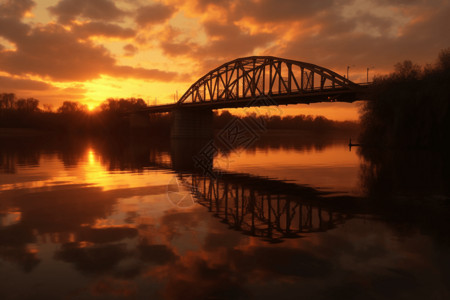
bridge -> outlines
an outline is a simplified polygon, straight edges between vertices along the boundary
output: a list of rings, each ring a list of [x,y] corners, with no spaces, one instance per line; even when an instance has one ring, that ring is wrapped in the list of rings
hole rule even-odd
[[[363,99],[367,90],[368,84],[357,84],[329,69],[309,63],[270,56],[251,56],[230,61],[212,70],[193,83],[177,102],[173,104],[150,106],[140,111],[140,114],[171,112],[175,115],[172,133],[172,137],[184,137],[209,136],[208,132],[201,130],[207,128],[212,119],[212,110],[218,109],[285,105],[302,103],[306,104],[324,102],[352,102]]]

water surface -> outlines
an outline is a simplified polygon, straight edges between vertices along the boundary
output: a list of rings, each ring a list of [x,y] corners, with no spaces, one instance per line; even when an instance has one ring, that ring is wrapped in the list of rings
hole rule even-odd
[[[284,140],[261,140],[251,146],[221,153],[214,158],[214,167],[219,170],[214,179],[178,166],[173,162],[186,160],[186,155],[179,157],[187,148],[178,149],[166,141],[99,141],[83,139],[62,142],[51,139],[46,141],[2,140],[0,186],[0,299],[327,299],[445,299],[449,298],[450,258],[447,240],[437,225],[408,220],[408,211],[393,205],[387,214],[385,204],[378,206],[365,198],[361,165],[366,164],[355,149],[349,150],[345,139],[302,139],[297,137]]]

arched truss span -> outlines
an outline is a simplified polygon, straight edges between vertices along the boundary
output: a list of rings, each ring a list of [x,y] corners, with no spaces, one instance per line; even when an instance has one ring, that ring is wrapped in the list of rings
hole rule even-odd
[[[265,95],[274,96],[288,96],[303,95],[314,92],[329,91],[353,90],[359,87],[359,85],[336,73],[328,69],[313,64],[269,56],[251,56],[253,57],[240,58],[226,63],[208,73],[195,82],[184,94],[179,100],[177,104],[190,103],[195,103],[233,101],[245,99],[253,99],[259,96]]]

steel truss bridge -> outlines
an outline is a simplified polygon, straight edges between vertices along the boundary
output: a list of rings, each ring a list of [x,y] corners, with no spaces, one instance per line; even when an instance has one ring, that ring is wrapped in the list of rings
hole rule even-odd
[[[178,108],[199,108],[210,109],[233,108],[257,106],[285,105],[303,103],[307,104],[321,102],[351,102],[363,99],[369,84],[357,84],[329,69],[305,62],[298,61],[270,56],[250,56],[252,57],[239,58],[226,63],[209,72],[192,84],[175,104],[151,106],[141,111],[153,113],[168,112]]]

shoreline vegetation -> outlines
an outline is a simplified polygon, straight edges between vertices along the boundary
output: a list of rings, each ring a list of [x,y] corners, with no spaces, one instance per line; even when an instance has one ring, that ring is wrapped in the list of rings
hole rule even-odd
[[[361,173],[362,182],[368,195],[378,199],[377,203],[381,205],[380,200],[388,205],[395,203],[400,203],[418,204],[418,210],[423,209],[422,199],[440,199],[433,208],[437,215],[450,210],[450,143],[450,47],[441,51],[435,64],[422,67],[410,61],[405,61],[396,65],[395,70],[392,74],[375,79],[370,101],[367,101],[361,111],[361,133],[358,140],[362,145],[358,150],[365,162],[362,166]]]
[[[132,98],[126,99],[109,99],[104,102],[94,111],[89,111],[86,105],[75,102],[66,101],[54,112],[47,107],[43,109],[39,109],[39,100],[33,98],[25,99],[17,99],[14,94],[2,93],[0,97],[0,137],[11,136],[24,136],[46,134],[88,135],[92,136],[108,134],[112,135],[123,134],[128,134],[133,131],[130,125],[130,119],[127,115],[128,112],[145,108],[147,104],[141,99]],[[311,131],[317,133],[334,131],[354,133],[359,131],[359,121],[334,121],[321,116],[308,116],[304,115],[290,116],[273,116],[250,114],[243,116],[233,115],[227,111],[214,112],[212,127],[216,130],[224,128],[238,117],[244,122],[252,123],[256,119],[263,119],[263,123],[267,131]],[[152,136],[169,136],[173,116],[169,113],[152,115],[149,121],[147,133]]]
[[[394,72],[388,75],[376,77],[369,98],[362,107],[360,117],[362,130],[358,141],[363,145],[374,147],[422,149],[426,148],[435,149],[448,146],[450,138],[450,48],[441,51],[435,64],[422,67],[409,60],[396,64]]]

